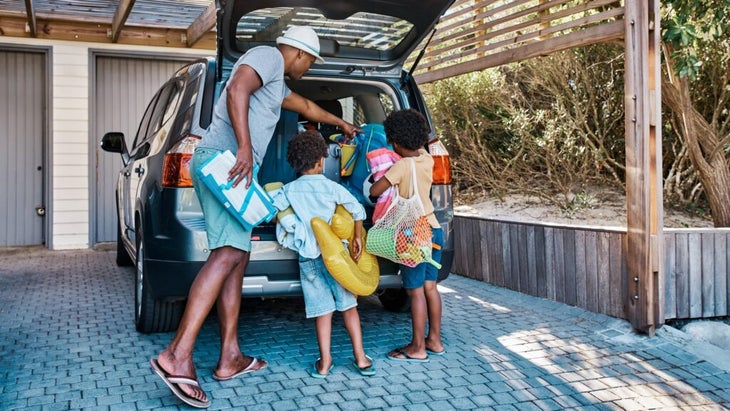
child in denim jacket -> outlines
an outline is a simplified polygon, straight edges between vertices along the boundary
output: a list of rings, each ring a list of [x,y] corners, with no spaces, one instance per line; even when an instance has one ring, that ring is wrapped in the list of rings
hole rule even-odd
[[[287,160],[300,177],[282,187],[285,196],[301,224],[306,230],[306,237],[298,250],[302,291],[304,295],[307,318],[315,318],[316,331],[320,354],[320,358],[311,366],[310,375],[315,378],[326,378],[333,366],[333,359],[331,353],[331,327],[334,310],[342,312],[345,326],[351,339],[354,357],[353,365],[360,374],[367,376],[376,374],[373,360],[366,355],[363,348],[362,335],[356,296],[342,287],[332,276],[325,266],[310,223],[314,216],[330,222],[337,205],[341,205],[352,215],[355,222],[355,233],[353,241],[354,259],[358,260],[362,252],[362,223],[365,217],[365,210],[355,197],[340,185],[326,178],[322,173],[327,150],[326,142],[318,132],[306,131],[295,136],[288,144]]]

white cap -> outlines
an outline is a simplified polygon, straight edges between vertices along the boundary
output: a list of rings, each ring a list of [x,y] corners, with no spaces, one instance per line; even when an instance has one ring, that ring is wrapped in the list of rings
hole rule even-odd
[[[318,64],[322,64],[326,61],[319,55],[320,49],[320,44],[318,36],[314,30],[309,27],[297,26],[291,26],[284,34],[276,39],[276,44],[283,44],[291,46],[301,50],[315,57]]]

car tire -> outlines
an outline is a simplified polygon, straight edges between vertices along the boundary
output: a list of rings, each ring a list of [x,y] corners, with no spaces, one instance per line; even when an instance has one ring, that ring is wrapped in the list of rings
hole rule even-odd
[[[118,223],[117,226],[117,241],[116,258],[116,262],[117,266],[124,267],[133,265],[133,261],[129,254],[125,249],[122,237],[121,229]]]
[[[410,299],[405,289],[402,288],[398,289],[384,289],[378,296],[380,301],[386,310],[394,312],[407,312],[410,308]]]
[[[122,224],[122,215],[117,211],[117,215],[118,219],[117,224],[117,241],[116,258],[116,262],[117,266],[123,267],[128,266],[132,266],[134,262],[130,255],[127,251],[124,245],[121,226]],[[119,211],[119,199],[120,198],[116,197],[116,201],[117,209]]]
[[[136,235],[137,241],[135,279],[135,323],[137,331],[144,333],[150,333],[167,332],[175,330],[179,324],[184,310],[185,301],[163,301],[154,299],[151,293],[146,267],[144,234],[141,225],[138,226]]]

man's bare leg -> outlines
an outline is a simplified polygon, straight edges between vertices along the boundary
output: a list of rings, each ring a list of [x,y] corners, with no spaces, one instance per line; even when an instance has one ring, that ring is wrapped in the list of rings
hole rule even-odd
[[[241,302],[242,285],[246,267],[251,254],[247,252],[224,283],[219,297],[216,302],[221,338],[221,348],[219,361],[214,372],[216,376],[224,378],[235,374],[248,367],[254,359],[253,357],[245,356],[240,349],[238,337],[238,324]],[[263,362],[257,369],[267,366]]]
[[[218,297],[225,282],[244,257],[243,251],[230,247],[224,247],[210,251],[210,256],[196,277],[191,287],[185,311],[175,336],[166,349],[157,358],[159,364],[169,375],[186,376],[196,380],[197,376],[192,359],[192,354],[195,342],[204,321]],[[199,400],[205,400],[206,396],[203,391],[188,385],[181,384],[180,389],[187,394]]]

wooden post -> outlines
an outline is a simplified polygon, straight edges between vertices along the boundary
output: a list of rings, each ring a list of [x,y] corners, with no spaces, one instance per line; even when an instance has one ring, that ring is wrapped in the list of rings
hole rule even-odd
[[[654,323],[656,327],[661,327],[665,321],[665,273],[664,260],[663,209],[662,121],[661,110],[661,57],[660,0],[650,0],[648,4],[649,20],[649,47],[648,51],[649,65],[650,117],[650,168],[652,172],[650,178],[651,190],[650,194],[651,204],[651,226],[652,246],[651,263],[655,295],[654,306]]]
[[[663,214],[662,193],[660,89],[659,30],[659,0],[625,1],[625,95],[627,230],[626,252],[627,272],[625,296],[625,310],[634,330],[652,335],[664,322],[664,287],[662,263],[663,255]]]

